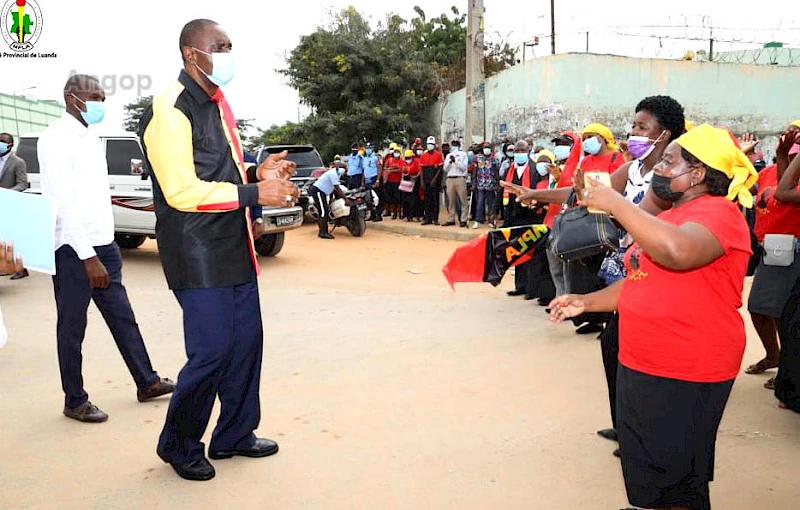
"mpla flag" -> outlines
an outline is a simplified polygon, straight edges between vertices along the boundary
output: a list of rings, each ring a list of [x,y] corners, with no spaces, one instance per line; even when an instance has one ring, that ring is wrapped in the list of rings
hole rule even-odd
[[[442,270],[444,275],[453,290],[455,283],[476,282],[487,282],[495,286],[499,285],[505,273],[509,268],[529,261],[537,250],[544,249],[549,235],[549,228],[544,225],[529,225],[495,230],[475,239],[456,250]]]

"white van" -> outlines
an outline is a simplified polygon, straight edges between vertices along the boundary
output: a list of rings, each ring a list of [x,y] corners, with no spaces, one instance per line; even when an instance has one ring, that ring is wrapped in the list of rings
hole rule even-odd
[[[115,225],[115,239],[120,248],[133,249],[142,245],[148,237],[155,238],[155,228],[156,220],[153,201],[152,182],[144,170],[142,149],[137,134],[129,132],[103,133],[100,137],[105,147],[109,173],[109,181]],[[286,208],[263,208],[263,217],[267,234],[256,241],[256,249],[262,256],[275,256],[281,251],[284,241],[284,232],[301,226],[303,221],[303,211],[300,206]],[[41,194],[41,185],[37,152],[38,134],[21,135],[15,153],[26,162],[30,187],[28,192]]]

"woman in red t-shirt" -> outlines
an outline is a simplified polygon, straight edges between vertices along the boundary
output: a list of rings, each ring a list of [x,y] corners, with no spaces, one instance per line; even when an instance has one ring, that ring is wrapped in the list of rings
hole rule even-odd
[[[402,177],[401,168],[402,161],[401,154],[401,149],[398,145],[394,144],[390,148],[391,152],[385,157],[383,166],[386,185],[384,197],[386,204],[387,215],[391,214],[393,219],[397,219],[401,211],[401,195],[399,191],[399,185]]]
[[[626,163],[624,156],[619,150],[614,135],[608,127],[599,123],[591,123],[582,132],[582,147],[586,157],[581,161],[580,166],[584,172],[600,172],[612,174],[624,164]]]
[[[778,372],[774,381],[775,395],[781,402],[781,406],[800,412],[800,353],[800,300],[800,278],[795,278],[791,291],[784,307],[779,325],[781,333],[781,347]],[[776,198],[785,203],[800,204],[800,158],[794,158],[779,182],[775,192]],[[795,259],[794,265],[800,264],[796,240]],[[795,143],[800,143],[800,132],[795,132],[793,136]],[[795,228],[800,220],[799,215],[795,211],[794,220]],[[794,125],[800,127],[800,121],[795,121]],[[796,239],[800,236],[794,234]]]
[[[421,221],[422,213],[421,203],[419,199],[419,190],[420,188],[419,175],[421,171],[421,165],[413,150],[405,150],[404,159],[400,163],[401,177],[403,181],[410,181],[414,184],[411,192],[402,192],[402,214],[407,222],[416,221]]]
[[[637,507],[710,509],[709,482],[713,480],[715,439],[723,411],[742,361],[745,345],[745,325],[738,311],[742,301],[743,282],[751,252],[749,230],[744,217],[732,200],[751,208],[753,200],[749,190],[757,181],[757,172],[726,131],[703,124],[669,144],[660,163],[654,169],[651,189],[658,197],[673,204],[672,208],[654,217],[621,196],[616,190],[597,184],[585,190],[581,204],[611,213],[636,242],[626,253],[627,277],[602,290],[585,296],[569,295],[558,297],[550,304],[554,323],[587,312],[619,311],[619,366],[617,378],[617,426],[625,481],[630,502]]]
[[[800,276],[800,258],[796,258],[795,263],[788,267],[765,265],[762,259],[756,269],[748,300],[748,308],[753,324],[766,351],[765,357],[745,370],[747,374],[760,374],[770,369],[778,367],[780,355],[780,348],[778,338],[779,323],[795,282]],[[794,145],[800,129],[792,124],[780,138],[776,153],[777,164],[767,167],[759,173],[756,207],[755,233],[759,243],[763,243],[766,234],[777,234],[792,235],[800,239],[800,203],[789,199],[784,201],[777,191],[779,181],[800,150],[800,145]],[[775,378],[770,378],[764,385],[769,389],[774,389]]]

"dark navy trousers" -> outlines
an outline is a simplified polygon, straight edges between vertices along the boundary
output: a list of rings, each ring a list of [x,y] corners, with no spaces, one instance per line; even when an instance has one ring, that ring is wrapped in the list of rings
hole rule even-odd
[[[153,369],[122,280],[122,260],[119,248],[115,243],[105,246],[94,247],[98,257],[106,268],[112,283],[107,289],[92,289],[84,264],[70,246],[66,245],[56,251],[56,274],[53,278],[57,313],[57,347],[63,390],[65,394],[65,406],[72,408],[82,406],[89,398],[83,387],[82,368],[82,345],[87,324],[87,314],[89,303],[93,300],[103,317],[139,390],[158,382],[159,377]]]
[[[165,424],[160,437],[157,453],[165,462],[182,463],[203,458],[205,445],[201,441],[208,424],[215,399],[219,396],[221,406],[220,415],[209,446],[210,451],[227,451],[252,447],[255,441],[254,431],[260,423],[259,389],[263,344],[263,335],[258,288],[255,280],[249,283],[227,288],[178,290],[173,291],[183,311],[185,344],[188,361],[179,374],[175,391],[171,398]]]

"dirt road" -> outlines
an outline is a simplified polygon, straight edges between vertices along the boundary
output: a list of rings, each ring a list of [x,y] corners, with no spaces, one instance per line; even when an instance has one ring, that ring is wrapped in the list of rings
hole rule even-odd
[[[133,383],[98,312],[92,307],[84,350],[84,379],[91,400],[111,415],[104,425],[79,424],[60,415],[63,404],[55,347],[55,312],[50,279],[39,275],[17,282],[0,279],[0,298],[11,336],[0,358],[0,509],[369,509],[619,509],[627,506],[618,460],[611,455],[615,445],[594,435],[596,430],[611,425],[598,340],[575,336],[571,327],[548,325],[542,307],[505,295],[509,282],[497,290],[487,285],[464,286],[451,293],[439,270],[458,243],[396,236],[372,231],[360,240],[341,232],[334,242],[317,240],[312,226],[288,234],[285,249],[276,260],[262,260],[261,294],[266,333],[260,434],[278,440],[282,452],[271,458],[216,460],[217,477],[209,483],[183,482],[154,453],[167,402],[137,403]],[[792,508],[800,496],[800,415],[778,409],[774,398],[761,385],[767,377],[739,376],[721,428],[713,496],[715,508],[729,510]],[[163,376],[175,378],[184,360],[180,309],[165,284],[154,243],[125,254],[124,278],[154,364]],[[751,328],[745,364],[760,359],[761,347]]]

